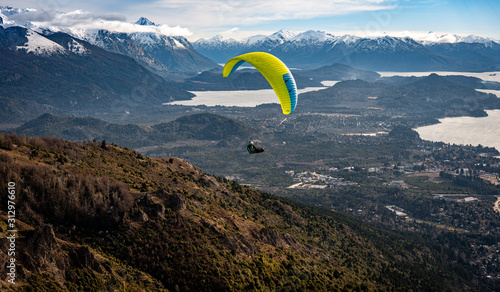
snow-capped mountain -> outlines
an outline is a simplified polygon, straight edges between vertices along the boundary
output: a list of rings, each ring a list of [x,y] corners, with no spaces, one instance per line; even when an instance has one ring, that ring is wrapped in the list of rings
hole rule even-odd
[[[55,42],[46,36],[27,28],[16,26],[4,28],[0,25],[0,48],[3,48],[16,51],[20,51],[31,54],[41,56],[53,56],[73,54],[84,55],[89,53],[88,49],[83,45],[83,41],[72,39],[67,42],[69,43],[61,44]]]
[[[247,44],[252,48],[257,48],[262,51],[268,50],[287,42],[293,39],[297,34],[296,32],[290,31],[282,29],[262,39],[251,38],[247,40]]]
[[[206,57],[201,55],[194,49],[189,41],[184,36],[169,36],[156,32],[143,32],[123,33],[113,32],[105,30],[101,30],[94,32],[87,32],[84,38],[90,42],[107,50],[114,52],[121,53],[136,59],[142,64],[150,67],[160,73],[165,72],[193,71],[197,72],[211,69],[218,66],[215,62]],[[142,17],[135,23],[144,26],[156,26],[156,24],[146,18]]]
[[[211,69],[217,67],[216,63],[194,50],[190,42],[184,36],[168,36],[163,33],[162,27],[142,16],[135,24],[129,24],[130,28],[135,28],[136,32],[117,32],[104,29],[92,29],[61,27],[44,27],[36,22],[24,21],[29,17],[21,15],[37,11],[33,9],[19,9],[0,5],[0,16],[4,29],[8,26],[22,26],[38,33],[32,34],[28,45],[24,46],[24,50],[40,53],[47,53],[56,48],[49,48],[49,43],[43,44],[39,47],[29,45],[35,41],[41,42],[40,35],[50,35],[57,32],[67,33],[76,38],[84,40],[112,52],[124,54],[135,59],[140,63],[155,72],[163,75],[167,75],[173,72],[197,72]],[[77,51],[77,46],[72,48]]]
[[[268,36],[262,35],[256,35],[242,40],[226,39],[219,35],[209,39],[200,39],[192,43],[195,50],[215,61],[218,63],[224,63],[236,54],[239,54],[254,51],[271,51],[273,48],[291,41],[299,33],[282,29]]]
[[[500,70],[500,44],[491,39],[475,36],[439,35],[432,33],[410,37],[407,33],[400,36],[390,36],[386,35],[369,37],[361,37],[349,35],[336,36],[326,32],[313,30],[300,33],[290,33],[285,30],[281,30],[269,36],[255,36],[242,41],[228,40],[219,37],[206,40],[201,39],[193,43],[195,49],[218,62],[222,63],[232,56],[250,51],[264,51],[272,53],[281,59],[289,66],[306,69],[315,68],[336,63],[342,63],[363,69],[386,71],[416,71],[439,70],[461,71],[474,70]]]
[[[143,65],[164,76],[173,72],[185,72],[192,71],[197,72],[211,69],[218,66],[215,62],[206,57],[201,55],[194,49],[189,41],[184,36],[168,36],[153,30],[150,32],[133,32],[129,33],[119,32],[114,32],[106,30],[73,30],[68,32],[72,35],[84,39],[93,44],[109,51],[123,54],[133,58]],[[157,26],[155,23],[142,16],[135,24],[143,26]]]
[[[290,40],[294,43],[312,44],[310,43],[320,43],[335,40],[336,38],[335,36],[331,34],[324,31],[315,30],[310,30],[308,31],[299,33]]]
[[[125,108],[129,111],[140,106],[153,105],[158,105],[173,100],[190,98],[190,94],[180,90],[172,88],[164,79],[148,70],[129,57],[108,51],[65,33],[61,32],[44,35],[26,27],[12,26],[5,28],[0,25],[0,70],[2,74],[0,81],[0,96],[13,105],[27,103],[34,108],[50,107],[54,109],[115,111]],[[140,96],[136,95],[139,90]]]
[[[398,37],[408,37],[412,38],[416,41],[425,45],[433,45],[437,43],[480,43],[488,45],[493,45],[496,41],[491,38],[484,37],[473,35],[469,35],[465,36],[454,34],[438,34],[431,31],[426,34],[417,34],[403,33]]]
[[[200,39],[192,43],[194,49],[203,55],[213,60],[218,63],[224,63],[231,58],[235,56],[241,52],[244,45],[243,41],[232,39],[224,39],[221,35],[217,35],[209,39]]]

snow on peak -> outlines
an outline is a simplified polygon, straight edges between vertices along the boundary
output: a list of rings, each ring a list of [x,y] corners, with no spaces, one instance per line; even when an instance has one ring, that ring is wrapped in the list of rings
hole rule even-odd
[[[208,40],[210,42],[220,42],[224,41],[224,37],[221,35],[219,34],[213,37]]]
[[[72,39],[71,42],[68,43],[68,50],[76,54],[81,55],[85,55],[89,54],[89,51],[83,44],[79,42],[74,39]]]
[[[174,41],[170,44],[172,44],[172,48],[176,50],[179,49],[187,49],[187,47],[178,40],[174,38],[172,38],[173,40]]]
[[[219,45],[217,44],[231,45],[236,44],[241,42],[231,38],[227,39],[225,38],[221,35],[217,35],[209,39],[205,39],[203,38],[199,39],[194,43],[205,45]]]
[[[26,33],[26,36],[28,40],[23,46],[17,46],[16,49],[25,51],[27,53],[32,53],[36,55],[44,55],[65,54],[66,50],[60,45],[52,41],[36,32],[32,30],[28,29]]]
[[[480,43],[488,45],[495,41],[491,38],[487,38],[474,35],[463,36],[456,34],[441,34],[431,31],[427,33],[412,32],[406,31],[401,32],[392,34],[393,37],[396,37],[401,39],[405,38],[420,43],[424,45],[430,45],[438,43],[458,43],[462,42],[469,43]]]
[[[141,17],[137,22],[136,20],[135,24],[146,26],[156,26],[156,24],[148,19],[144,17]]]
[[[129,35],[133,41],[138,44],[142,46],[151,47],[160,47],[164,46],[175,50],[180,49],[188,49],[189,44],[185,43],[184,44],[185,38],[181,37],[169,36],[163,35],[159,33],[133,33]]]
[[[491,44],[491,42],[496,42],[492,39],[474,35],[467,35],[469,36],[461,37],[461,42],[470,43],[478,43],[487,44]]]
[[[295,32],[284,29],[280,29],[280,30],[276,32],[269,36],[267,37],[270,39],[280,39],[284,41],[286,41],[290,40],[296,36],[298,34]]]
[[[334,36],[330,34],[323,31],[315,30],[308,30],[310,31],[303,32],[296,35],[292,40],[293,41],[306,42],[323,42],[328,41],[334,39]]]
[[[343,42],[347,44],[351,44],[354,43],[360,39],[360,37],[346,34],[347,35],[345,35],[338,37],[337,38],[337,42]]]
[[[130,34],[132,40],[136,43],[140,45],[146,45],[151,46],[160,43],[161,36],[157,33],[153,33],[150,32],[146,33],[134,33]]]
[[[267,36],[259,34],[260,35],[255,35],[247,38],[245,39],[245,43],[249,45],[252,45],[264,40],[268,37]]]

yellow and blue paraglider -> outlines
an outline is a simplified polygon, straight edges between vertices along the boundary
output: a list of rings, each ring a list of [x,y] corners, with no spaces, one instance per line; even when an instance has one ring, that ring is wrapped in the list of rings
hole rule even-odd
[[[280,102],[282,108],[283,114],[287,115],[293,112],[297,104],[297,89],[295,81],[290,71],[283,62],[271,54],[262,52],[251,52],[230,59],[225,65],[223,71],[223,77],[229,77],[242,63],[247,62],[254,66],[267,80],[274,90]]]

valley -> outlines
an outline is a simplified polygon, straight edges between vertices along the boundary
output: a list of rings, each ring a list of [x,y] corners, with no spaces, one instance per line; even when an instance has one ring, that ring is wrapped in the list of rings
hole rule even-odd
[[[291,31],[284,29],[239,40],[219,36],[189,41],[189,29],[158,24],[142,16],[137,22],[125,22],[123,17],[79,11],[49,13],[0,5],[0,199],[9,206],[0,208],[0,262],[16,265],[0,265],[0,290],[14,291],[497,291],[500,286],[500,151],[498,142],[500,43],[489,37],[427,34],[417,39],[408,36],[335,34],[317,30]],[[236,55],[254,51],[269,52],[284,61],[293,73],[280,74],[276,80],[284,83],[294,109],[290,115],[284,115],[268,79],[249,65],[224,78],[221,65]],[[55,18],[87,23],[83,28],[62,24],[47,26]],[[266,151],[249,155],[246,146],[250,140]],[[297,108],[291,96],[298,92]],[[45,18],[48,22],[27,20]]]

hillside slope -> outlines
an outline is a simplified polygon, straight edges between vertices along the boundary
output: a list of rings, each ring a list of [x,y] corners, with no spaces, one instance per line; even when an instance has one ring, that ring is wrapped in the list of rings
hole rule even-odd
[[[111,291],[121,289],[123,282],[132,291],[239,291],[298,290],[302,291],[369,290],[431,291],[481,288],[481,284],[466,263],[446,260],[452,245],[447,248],[413,234],[400,234],[367,225],[338,213],[305,206],[242,186],[234,182],[208,175],[187,162],[176,158],[150,159],[130,150],[102,143],[72,143],[53,138],[23,138],[13,135],[0,135],[0,199],[7,201],[8,182],[15,182],[16,222],[19,238],[16,260],[17,282],[16,286],[1,282],[2,286],[16,290],[39,291]],[[2,213],[0,261],[7,262],[7,243],[6,209]],[[0,273],[7,275],[6,266],[1,265]]]

